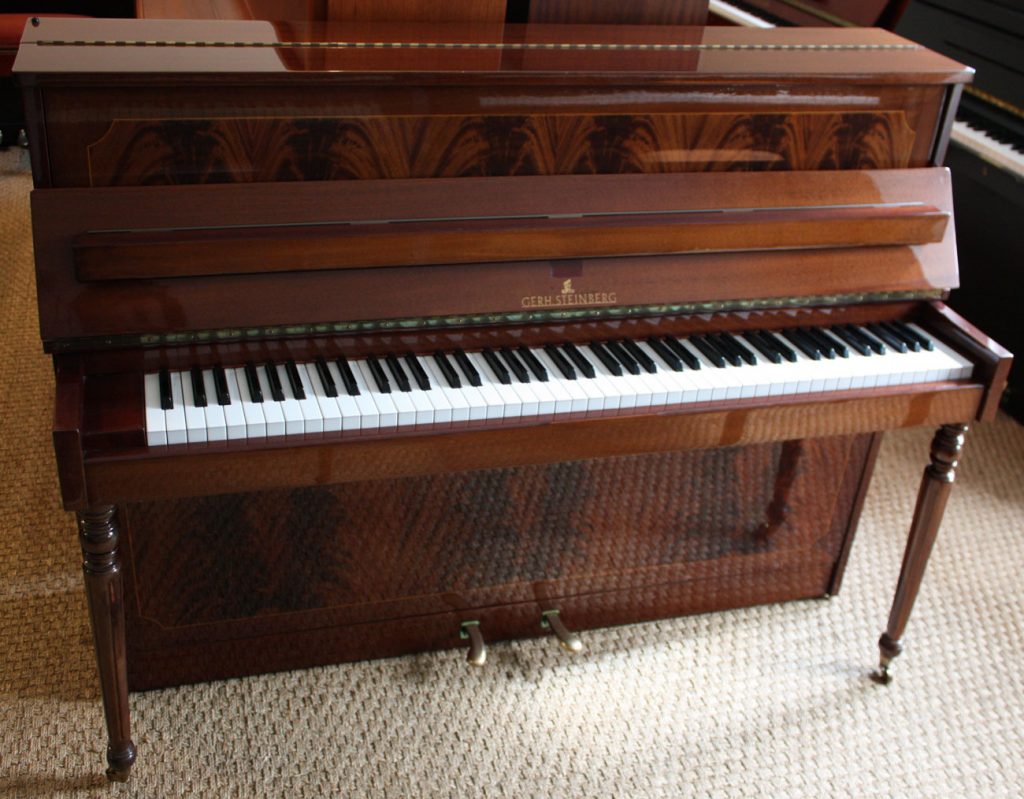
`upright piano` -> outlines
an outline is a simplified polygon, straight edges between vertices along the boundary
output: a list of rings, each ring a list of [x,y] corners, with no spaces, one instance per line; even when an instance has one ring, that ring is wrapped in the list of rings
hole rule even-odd
[[[993,416],[1011,356],[942,303],[958,280],[949,174],[940,163],[959,90],[970,71],[884,31],[526,25],[310,25],[261,21],[42,21],[28,28],[17,63],[29,111],[35,187],[32,202],[41,334],[56,369],[54,439],[64,506],[77,516],[108,731],[108,777],[125,780],[134,761],[127,691],[333,662],[463,646],[482,665],[488,641],[542,635],[578,652],[584,628],[836,593],[883,430],[926,423],[937,428],[875,677],[887,681],[942,513],[968,422]]]

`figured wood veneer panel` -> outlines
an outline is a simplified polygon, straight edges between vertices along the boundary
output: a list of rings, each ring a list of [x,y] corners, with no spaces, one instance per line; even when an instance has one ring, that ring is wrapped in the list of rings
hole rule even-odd
[[[539,594],[556,596],[626,588],[674,579],[744,571],[747,556],[762,569],[783,562],[793,550],[814,550],[827,529],[852,438],[651,455],[279,491],[133,504],[128,509],[135,591],[139,615],[166,628],[332,608],[352,620],[530,600]]]
[[[88,148],[90,181],[93,186],[357,179],[724,171],[886,169],[912,166],[915,133],[904,111],[748,114],[676,113],[635,115],[375,116],[337,118],[242,118],[150,120],[115,120],[106,134]]]
[[[480,618],[490,640],[540,635],[539,611],[558,606],[579,629],[821,595],[833,589],[857,518],[857,502],[870,472],[871,436],[854,436],[707,451],[597,460],[530,468],[488,470],[427,479],[398,480],[184,501],[132,504],[122,513],[131,686],[138,689],[457,646],[461,620]]]

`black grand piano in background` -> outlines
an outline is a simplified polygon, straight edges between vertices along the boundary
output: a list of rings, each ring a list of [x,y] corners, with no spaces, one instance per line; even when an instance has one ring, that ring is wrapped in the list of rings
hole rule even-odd
[[[1019,222],[1024,216],[1024,3],[1017,0],[896,0],[863,3],[780,0],[710,0],[709,9],[711,22],[761,28],[831,24],[839,27],[882,26],[977,69],[973,83],[964,89],[944,161],[954,174],[954,198],[958,252],[964,275],[960,288],[953,293],[949,304],[973,319],[1017,352],[1024,344],[1024,327],[1016,319],[1016,300],[1024,286],[1020,269],[1024,256]],[[1024,420],[1024,372],[1013,372],[1002,404],[1019,419]]]
[[[1017,303],[1024,288],[1024,240],[1020,226],[1024,215],[1024,4],[1018,0],[915,0],[908,8],[897,29],[900,34],[976,68],[975,82],[964,90],[945,161],[953,173],[958,251],[964,278],[949,303],[978,322],[996,338],[1019,351],[1024,342],[1024,325],[1019,321]],[[1020,420],[1024,420],[1024,371],[1012,372],[1003,405]]]

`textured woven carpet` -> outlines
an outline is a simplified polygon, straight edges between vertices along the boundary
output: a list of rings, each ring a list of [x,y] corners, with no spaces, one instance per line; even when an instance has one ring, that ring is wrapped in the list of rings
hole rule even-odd
[[[878,687],[865,678],[876,657],[875,643],[887,614],[931,430],[901,431],[886,438],[840,596],[830,600],[792,603],[587,633],[585,655],[569,658],[547,639],[494,646],[486,669],[471,672],[456,651],[244,679],[131,696],[139,758],[130,785],[106,786],[102,778],[104,731],[72,519],[60,510],[49,436],[53,381],[38,342],[27,204],[30,181],[23,151],[0,152],[0,509],[0,796],[403,797],[1007,797],[1024,795],[1024,429],[1005,417],[973,431],[892,686]]]

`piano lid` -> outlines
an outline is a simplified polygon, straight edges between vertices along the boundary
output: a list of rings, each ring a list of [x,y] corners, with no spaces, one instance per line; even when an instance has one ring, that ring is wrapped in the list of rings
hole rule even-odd
[[[825,77],[894,82],[939,83],[968,81],[972,72],[958,63],[885,31],[864,29],[816,29],[756,30],[720,27],[419,24],[273,22],[253,20],[92,20],[41,18],[27,26],[14,70],[21,73],[207,73],[253,73],[290,75],[316,73],[459,73],[492,79],[500,74],[537,75],[554,73],[598,81],[613,79],[615,74],[695,81],[713,80],[812,81]]]

